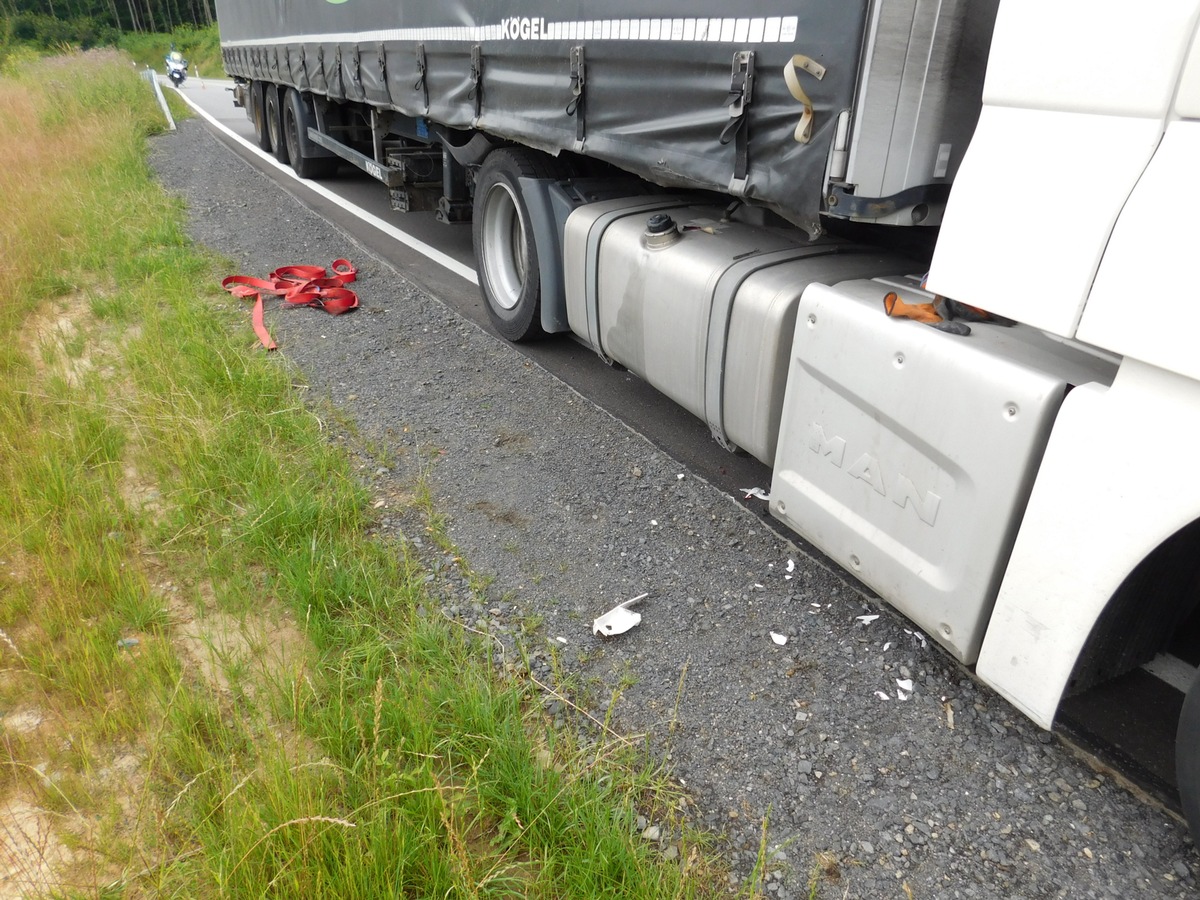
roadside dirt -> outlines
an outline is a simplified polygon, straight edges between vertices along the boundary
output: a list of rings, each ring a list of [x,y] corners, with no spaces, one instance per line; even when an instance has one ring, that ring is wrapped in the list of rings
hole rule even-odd
[[[22,648],[46,638],[26,622],[5,622],[0,630],[0,762],[7,765],[0,782],[0,900],[14,900],[72,890],[93,896],[155,862],[121,863],[110,853],[114,840],[150,852],[152,836],[139,834],[159,818],[158,799],[146,781],[155,736],[152,728],[120,745],[96,745],[77,736],[88,732],[91,711],[75,710],[46,691],[25,665]],[[143,549],[127,553],[126,564],[138,566],[153,597],[159,598],[168,615],[161,633],[126,633],[117,647],[129,666],[143,664],[154,641],[168,641],[180,665],[180,677],[187,683],[206,685],[220,696],[229,698],[235,690],[250,698],[272,681],[296,675],[307,664],[308,640],[291,616],[268,597],[253,610],[237,616],[222,610],[211,584],[182,584],[154,554]],[[90,373],[104,377],[113,403],[127,399],[134,388],[117,380],[115,359],[127,337],[94,319],[87,296],[82,291],[46,304],[26,321],[19,342],[40,384],[59,377],[76,389]],[[138,466],[131,450],[117,488],[122,501],[150,525],[161,520],[165,508],[159,485]],[[0,581],[38,593],[49,589],[44,566],[15,547],[5,547],[0,555]]]

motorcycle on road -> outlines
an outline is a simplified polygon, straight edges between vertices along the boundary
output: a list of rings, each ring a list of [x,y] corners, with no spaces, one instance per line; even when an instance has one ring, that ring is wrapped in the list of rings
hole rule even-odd
[[[188,62],[178,51],[172,50],[165,58],[166,68],[166,72],[173,86],[179,88],[186,81]]]

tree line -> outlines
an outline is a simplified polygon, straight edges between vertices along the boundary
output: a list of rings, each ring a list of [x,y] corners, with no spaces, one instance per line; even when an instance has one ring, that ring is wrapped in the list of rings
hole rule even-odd
[[[13,38],[49,46],[69,43],[85,47],[111,43],[116,34],[134,32],[169,33],[179,28],[211,26],[216,20],[212,0],[0,0],[0,17],[6,20],[5,29]]]

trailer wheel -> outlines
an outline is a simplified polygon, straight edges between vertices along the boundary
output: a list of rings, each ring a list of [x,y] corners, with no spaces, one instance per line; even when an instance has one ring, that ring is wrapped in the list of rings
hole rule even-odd
[[[522,196],[518,179],[525,177],[539,178],[556,177],[559,173],[555,160],[524,148],[501,148],[488,155],[476,176],[473,212],[473,246],[479,265],[481,290],[492,324],[502,336],[511,341],[533,340],[545,336],[540,320],[541,291],[537,254],[529,212]]]
[[[1200,847],[1200,676],[1198,676],[1187,693],[1179,720],[1176,742],[1176,775],[1183,808],[1195,844]]]
[[[250,85],[249,98],[249,114],[254,127],[256,143],[259,148],[267,152],[271,151],[270,137],[266,118],[264,84],[260,81],[255,81]]]
[[[288,155],[293,169],[300,178],[307,179],[327,178],[335,174],[339,161],[337,157],[320,155],[314,155],[315,148],[306,135],[312,116],[304,100],[298,91],[288,88],[283,108],[283,133]]]
[[[289,160],[287,144],[283,137],[279,90],[273,85],[266,85],[264,89],[265,99],[264,107],[272,153],[280,163],[287,164]]]

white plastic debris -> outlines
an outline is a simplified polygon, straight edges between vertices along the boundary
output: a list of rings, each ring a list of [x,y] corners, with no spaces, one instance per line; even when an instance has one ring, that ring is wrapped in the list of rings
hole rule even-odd
[[[554,639],[558,642],[565,645],[569,643],[566,637],[558,636]]]
[[[892,642],[888,641],[883,645],[882,650],[884,652],[888,651],[892,647]]]
[[[772,641],[777,645],[782,646],[786,644],[789,636],[771,631],[773,632],[769,632]]]
[[[640,623],[642,618],[640,613],[633,612],[629,608],[648,597],[649,593],[644,593],[618,605],[593,621],[593,633],[598,635],[613,636],[625,633]]]
[[[874,692],[876,697],[881,700],[885,700],[886,701],[891,700],[891,697],[886,693],[880,690]]]
[[[795,568],[795,561],[789,558],[786,564],[786,572],[790,573],[794,572]]]
[[[896,679],[898,691],[898,700],[903,701],[908,700],[913,691],[913,683],[911,679]]]
[[[685,474],[684,473],[680,473],[676,475],[678,481],[679,480],[684,480],[685,476]]]
[[[869,624],[880,618],[880,614],[869,614],[867,615],[861,615],[856,617],[857,621],[858,621],[865,625]]]
[[[746,499],[757,498],[766,501],[770,501],[770,495],[760,487],[753,487],[751,488],[745,488],[741,489]]]

